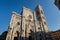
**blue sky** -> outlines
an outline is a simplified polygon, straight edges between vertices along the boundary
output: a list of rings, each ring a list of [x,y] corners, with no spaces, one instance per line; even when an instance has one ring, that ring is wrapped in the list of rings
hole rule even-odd
[[[41,5],[44,11],[44,15],[45,14],[48,25],[49,30],[55,31],[56,30],[60,29],[60,10],[58,10],[58,9],[54,4],[54,0],[0,0],[0,34],[5,31],[9,29],[8,28],[12,14],[12,11],[14,11],[18,13],[19,15],[21,13],[22,9],[23,5],[24,6],[32,10],[33,12],[34,10],[34,9],[38,4]]]

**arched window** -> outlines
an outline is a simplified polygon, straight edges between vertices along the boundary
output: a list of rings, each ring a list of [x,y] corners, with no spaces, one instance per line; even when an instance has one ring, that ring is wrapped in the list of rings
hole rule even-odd
[[[42,28],[38,27],[39,30]]]
[[[19,35],[19,31],[16,31],[15,35],[16,33],[17,35],[17,37],[14,37],[14,40],[18,40]]]
[[[46,22],[44,21],[45,26],[46,24]]]
[[[29,40],[32,40],[32,38],[33,37],[29,36]]]
[[[46,17],[42,16],[43,19],[46,19],[44,18]]]
[[[18,37],[14,37],[14,40],[18,40]]]
[[[43,14],[43,11],[41,9],[41,14]]]
[[[36,11],[36,16],[39,16],[40,14],[40,12],[38,11]]]
[[[17,25],[20,25],[19,21],[18,23],[17,21]]]
[[[29,15],[29,18],[32,19],[32,17],[33,16]]]
[[[39,37],[40,35],[40,40],[42,40],[42,35],[40,33]]]
[[[7,40],[10,40],[10,37],[8,36]]]

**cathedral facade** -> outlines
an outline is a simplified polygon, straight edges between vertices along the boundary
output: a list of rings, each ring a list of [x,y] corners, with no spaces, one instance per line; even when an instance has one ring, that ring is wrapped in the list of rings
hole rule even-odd
[[[45,37],[45,33],[49,32],[48,31],[48,28],[45,15],[44,14],[42,7],[39,5],[35,8],[35,11],[33,13],[30,9],[23,7],[22,10],[21,14],[17,14],[16,12],[12,12],[12,16],[8,30],[8,31],[7,35],[6,40],[40,40],[44,39],[42,40],[46,39],[43,37]]]

